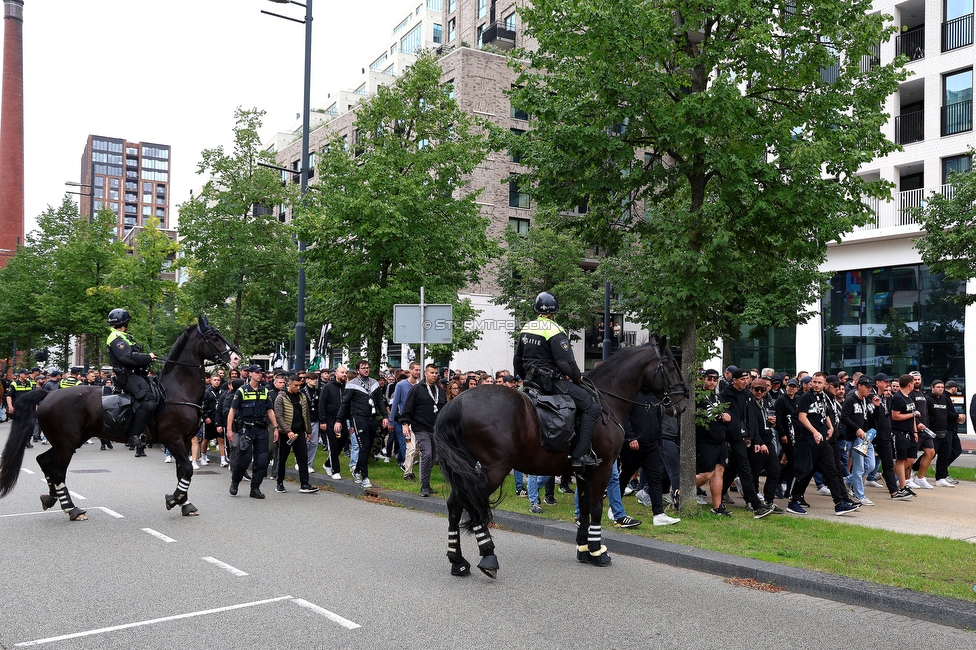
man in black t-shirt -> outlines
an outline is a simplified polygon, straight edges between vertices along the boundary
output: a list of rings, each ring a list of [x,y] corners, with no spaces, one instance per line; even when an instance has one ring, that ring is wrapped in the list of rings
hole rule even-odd
[[[827,439],[834,434],[832,422],[828,414],[832,412],[832,407],[824,390],[827,374],[822,372],[816,372],[812,377],[810,384],[811,390],[799,396],[796,403],[798,425],[796,429],[796,473],[799,478],[794,486],[788,511],[794,514],[807,514],[800,504],[804,497],[804,493],[815,471],[820,471],[834,501],[834,511],[836,515],[845,515],[856,510],[858,506],[847,501],[847,491],[837,473],[833,451]]]
[[[934,447],[937,454],[936,473],[936,487],[955,487],[954,483],[949,480],[948,473],[952,449],[952,433],[956,428],[959,416],[950,397],[945,391],[945,386],[942,380],[937,379],[932,382],[930,392],[926,397],[927,408],[930,419],[929,425],[936,435],[934,441]],[[919,475],[925,477],[920,468]]]
[[[898,379],[899,390],[894,393],[891,400],[892,431],[895,444],[895,473],[899,483],[899,487],[910,492],[919,485],[910,483],[910,467],[914,461],[917,448],[918,438],[916,426],[916,404],[913,394],[914,381],[911,375],[904,374]]]

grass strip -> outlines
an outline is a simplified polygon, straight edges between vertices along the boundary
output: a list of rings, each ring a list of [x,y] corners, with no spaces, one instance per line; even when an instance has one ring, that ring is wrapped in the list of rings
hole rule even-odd
[[[640,527],[618,531],[677,544],[874,582],[880,584],[976,602],[976,550],[970,542],[887,531],[846,523],[783,515],[773,515],[757,522],[744,508],[732,508],[733,518],[716,518],[704,507],[697,507],[689,513],[681,512],[681,524],[655,528],[651,523],[652,512],[629,497],[624,502],[629,514],[646,522]],[[420,493],[419,481],[404,481],[396,463],[379,461],[369,467],[370,480],[376,486],[405,492]],[[544,505],[543,517],[570,522],[574,521],[574,496],[556,491],[556,506]],[[514,480],[510,475],[503,486],[504,498],[497,508],[530,515],[528,499],[514,497]],[[440,497],[446,497],[448,490],[439,468],[434,467],[430,483]],[[974,480],[974,468],[951,468],[950,475],[959,480]],[[341,455],[343,481],[352,481],[352,472],[348,468],[348,457]],[[320,451],[316,457],[316,470],[320,471],[326,455]],[[419,480],[419,466],[414,468]],[[613,526],[605,520],[606,529]]]

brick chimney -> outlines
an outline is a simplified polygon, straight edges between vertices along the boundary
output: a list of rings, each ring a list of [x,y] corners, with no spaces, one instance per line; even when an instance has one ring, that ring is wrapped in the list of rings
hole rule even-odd
[[[25,210],[24,197],[24,114],[23,79],[23,0],[4,0],[4,40],[2,82],[2,97],[0,101],[0,268],[15,253],[18,245],[23,243]]]

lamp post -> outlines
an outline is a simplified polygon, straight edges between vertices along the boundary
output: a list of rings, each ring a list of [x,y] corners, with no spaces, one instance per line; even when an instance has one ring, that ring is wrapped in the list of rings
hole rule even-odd
[[[304,92],[302,117],[303,121],[301,147],[300,189],[303,196],[307,193],[309,173],[308,165],[309,157],[310,86],[311,45],[312,25],[312,0],[307,0],[303,3],[295,0],[268,0],[278,4],[294,4],[305,8],[305,18],[301,20],[261,9],[262,13],[305,25],[304,78]],[[295,366],[304,371],[306,360],[305,287],[306,282],[304,262],[305,243],[299,239],[298,308],[295,330]]]

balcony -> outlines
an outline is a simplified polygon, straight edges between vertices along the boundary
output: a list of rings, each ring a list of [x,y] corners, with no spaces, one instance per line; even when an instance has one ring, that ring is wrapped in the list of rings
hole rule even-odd
[[[972,100],[967,100],[942,107],[941,126],[941,135],[946,136],[973,130]]]
[[[947,21],[942,24],[942,52],[950,51],[955,49],[973,44],[973,13]]]
[[[924,140],[924,110],[920,110],[900,115],[895,117],[895,140],[897,144],[905,145]]]
[[[503,50],[509,50],[515,48],[516,32],[505,27],[504,23],[495,22],[487,26],[482,36],[482,44],[491,44]]]
[[[895,193],[893,201],[881,202],[877,199],[871,198],[864,199],[865,203],[875,215],[874,219],[863,226],[855,229],[855,233],[873,232],[886,229],[902,227],[911,232],[918,232],[918,212],[926,206],[926,197],[937,193],[951,199],[953,195],[953,185],[946,184],[935,188],[924,188]]]
[[[923,25],[909,30],[896,37],[896,55],[904,55],[908,57],[910,61],[916,61],[924,58],[925,36],[925,27]]]

